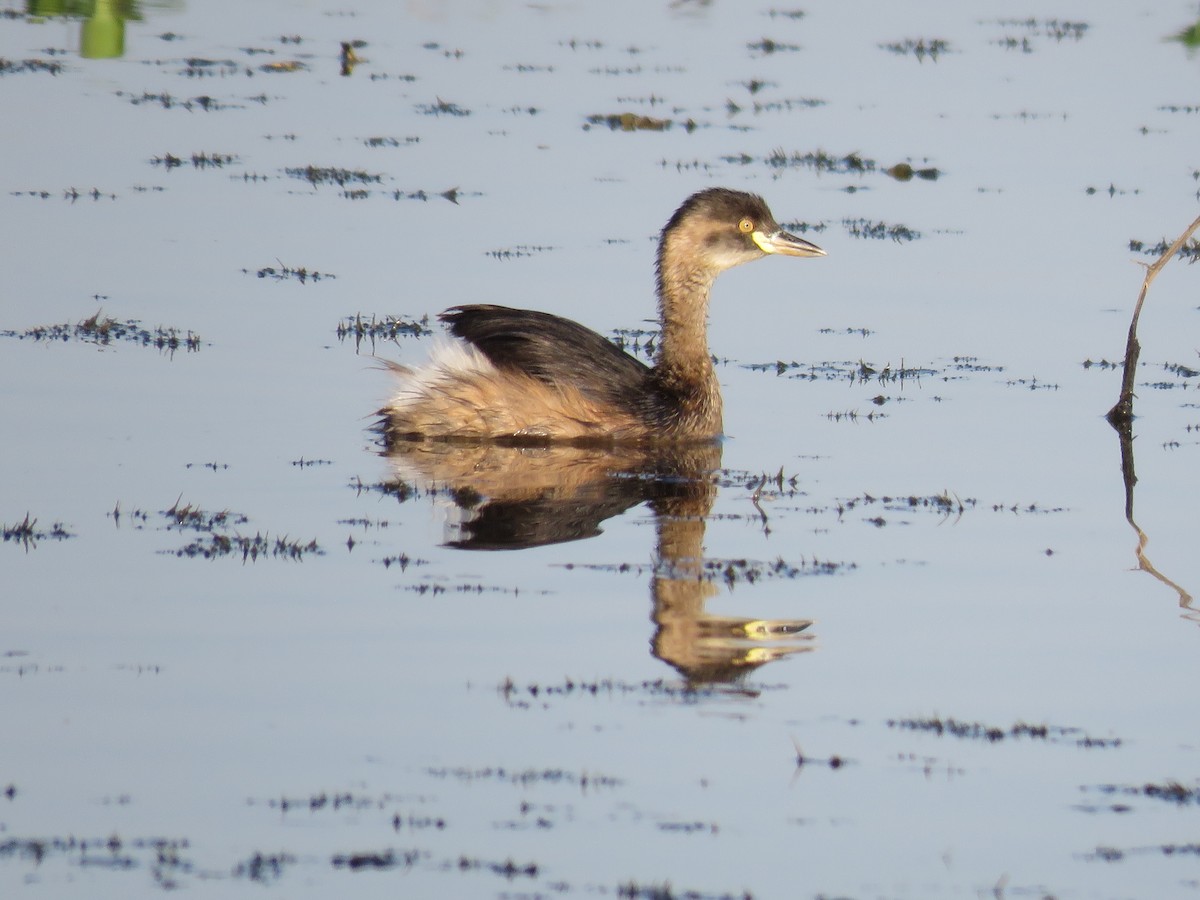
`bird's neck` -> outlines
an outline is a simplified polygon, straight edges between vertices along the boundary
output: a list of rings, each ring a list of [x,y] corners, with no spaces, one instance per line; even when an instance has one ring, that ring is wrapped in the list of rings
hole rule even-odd
[[[660,248],[658,262],[658,302],[662,331],[659,348],[658,366],[670,369],[711,371],[712,367],[707,341],[707,322],[710,290],[717,273],[709,267],[696,264],[687,253],[679,252],[669,235]]]
[[[655,371],[660,384],[678,398],[683,418],[695,422],[694,428],[716,434],[721,430],[721,400],[714,367],[707,343],[707,322],[710,290],[717,273],[713,269],[690,262],[686,254],[673,252],[672,241],[664,240],[658,259],[658,292],[661,332]]]

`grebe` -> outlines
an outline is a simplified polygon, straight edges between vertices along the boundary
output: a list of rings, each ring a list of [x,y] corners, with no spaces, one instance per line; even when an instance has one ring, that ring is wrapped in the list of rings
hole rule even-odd
[[[722,434],[722,401],[706,333],[710,289],[717,275],[728,268],[772,254],[800,257],[824,256],[823,249],[781,229],[761,196],[714,187],[692,195],[676,211],[662,231],[657,254],[657,290],[661,331],[655,364],[649,367],[590,329],[557,315],[494,305],[462,305],[446,310],[439,317],[459,341],[436,346],[428,365],[415,369],[387,363],[403,380],[398,392],[381,411],[381,428],[387,440],[457,440],[539,444],[553,442],[689,442],[714,440]]]

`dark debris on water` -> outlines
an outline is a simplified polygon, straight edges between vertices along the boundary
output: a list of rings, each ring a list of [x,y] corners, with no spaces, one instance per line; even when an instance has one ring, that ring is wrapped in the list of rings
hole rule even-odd
[[[886,725],[891,728],[971,740],[981,740],[990,743],[1025,739],[1055,744],[1066,743],[1088,749],[1107,749],[1119,747],[1123,744],[1121,738],[1098,738],[1088,735],[1081,728],[1019,722],[1006,728],[975,722],[962,721],[952,718],[931,717],[888,720]]]
[[[335,279],[337,276],[331,273],[323,273],[316,270],[310,270],[306,267],[294,267],[288,266],[277,260],[278,267],[265,267],[255,270],[254,274],[260,279],[269,278],[276,281],[297,280],[303,285],[310,281],[316,281]],[[242,269],[243,274],[250,274],[250,270]]]
[[[0,336],[34,341],[61,342],[76,340],[101,346],[108,346],[116,342],[125,342],[155,348],[168,354],[183,348],[190,352],[198,351],[202,345],[200,336],[189,330],[185,332],[175,328],[158,326],[152,330],[142,326],[138,320],[118,321],[99,312],[75,324],[67,323],[33,327],[20,332],[13,330],[0,331]]]
[[[936,62],[939,56],[951,51],[949,42],[943,39],[915,39],[907,38],[903,40],[878,44],[879,47],[896,55],[906,56],[911,55],[915,57],[918,62],[923,62],[926,57]]]
[[[588,130],[593,126],[606,126],[609,130],[630,132],[639,131],[665,131],[669,129],[675,124],[671,119],[654,117],[629,112],[608,114],[592,114],[587,116],[584,129]],[[689,133],[695,130],[698,126],[695,121],[690,118],[679,123],[682,128]]]
[[[212,559],[223,557],[240,557],[243,562],[254,562],[268,557],[300,561],[310,556],[324,553],[315,539],[306,542],[285,536],[272,538],[269,534],[258,532],[251,536],[228,532],[232,529],[250,522],[248,516],[227,509],[213,512],[185,502],[180,498],[169,508],[158,512],[158,517],[165,521],[162,530],[198,532],[201,536],[174,550],[161,550],[162,554],[180,557]],[[119,504],[108,514],[119,527],[122,516],[131,520],[140,531],[151,518],[151,514],[136,508],[124,512]]]
[[[630,697],[690,701],[728,697],[726,686],[712,683],[695,683],[662,679],[634,681],[606,678],[582,678],[578,680],[568,677],[557,683],[535,682],[519,685],[508,676],[497,688],[505,704],[521,709],[527,709],[536,704],[546,704],[550,699]],[[750,685],[744,682],[738,687],[741,692],[751,691],[758,693],[772,689],[771,685],[761,684]],[[621,783],[610,778],[611,785]]]
[[[1200,785],[1187,786],[1177,781],[1172,780],[1161,783],[1147,783],[1140,785],[1127,785],[1105,784],[1083,789],[1107,795],[1142,797],[1170,802],[1180,806],[1200,804]]]
[[[373,315],[368,319],[359,313],[352,316],[347,316],[338,322],[335,331],[337,338],[342,341],[353,338],[357,349],[363,341],[369,341],[373,343],[377,340],[396,341],[401,338],[413,337],[418,338],[432,335],[428,314],[417,319],[392,316],[377,317]]]
[[[116,95],[125,99],[133,106],[156,106],[166,109],[182,109],[189,112],[197,110],[208,112],[223,110],[231,108],[239,108],[237,104],[228,104],[208,95],[201,95],[188,98],[176,97],[167,92],[156,93],[147,91],[137,94],[118,90]],[[266,103],[266,95],[249,99],[253,102]]]
[[[161,166],[168,171],[181,167],[189,161],[194,169],[222,168],[239,161],[235,154],[196,152],[183,156],[177,156],[168,152],[160,156],[151,157],[150,163],[155,166]]]
[[[56,61],[48,61],[36,58],[20,60],[11,60],[0,56],[0,77],[14,74],[43,72],[56,76],[63,71],[63,64]]]
[[[285,174],[290,177],[305,181],[315,186],[334,184],[343,187],[349,184],[364,184],[381,183],[382,175],[369,173],[364,170],[353,170],[337,167],[311,165],[285,168]]]
[[[881,221],[876,222],[865,219],[844,219],[842,223],[848,235],[855,238],[884,240],[889,239],[898,243],[913,241],[922,237],[920,232],[902,224],[889,224]]]
[[[49,529],[39,528],[37,519],[27,512],[22,521],[11,525],[0,523],[0,535],[5,543],[12,542],[28,549],[35,547],[39,540],[62,540],[76,536],[66,530],[65,526],[59,522],[54,522]]]
[[[1081,40],[1090,28],[1088,23],[1054,18],[1040,19],[1030,17],[1025,19],[1009,18],[1000,19],[990,23],[1005,29],[1006,33],[991,42],[1007,50],[1017,50],[1026,54],[1033,53],[1038,39],[1048,39],[1057,43]]]
[[[1140,253],[1147,256],[1160,257],[1169,249],[1173,242],[1163,238],[1156,243],[1150,244],[1142,240],[1130,239],[1128,247],[1131,252]],[[1190,264],[1196,262],[1200,255],[1200,239],[1193,238],[1181,246],[1177,254],[1178,258],[1185,260]]]

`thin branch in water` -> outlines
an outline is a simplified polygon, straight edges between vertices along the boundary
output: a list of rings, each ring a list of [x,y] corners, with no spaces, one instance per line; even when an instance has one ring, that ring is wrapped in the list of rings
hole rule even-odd
[[[1172,245],[1163,252],[1155,262],[1148,266],[1131,321],[1127,342],[1121,391],[1118,402],[1107,412],[1107,419],[1114,428],[1128,428],[1133,418],[1132,412],[1136,371],[1141,348],[1137,336],[1137,326],[1140,315],[1150,284],[1162,269],[1181,249],[1200,225],[1199,216]]]

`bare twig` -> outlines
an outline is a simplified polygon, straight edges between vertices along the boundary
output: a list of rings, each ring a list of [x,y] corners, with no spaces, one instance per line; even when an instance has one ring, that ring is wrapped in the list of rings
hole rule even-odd
[[[1154,263],[1148,266],[1131,321],[1128,335],[1123,374],[1121,393],[1118,401],[1107,414],[1108,421],[1116,428],[1128,427],[1133,417],[1132,411],[1136,370],[1141,348],[1137,336],[1137,326],[1141,310],[1150,285],[1161,270],[1181,249],[1200,225],[1199,216],[1172,245],[1164,251]]]

